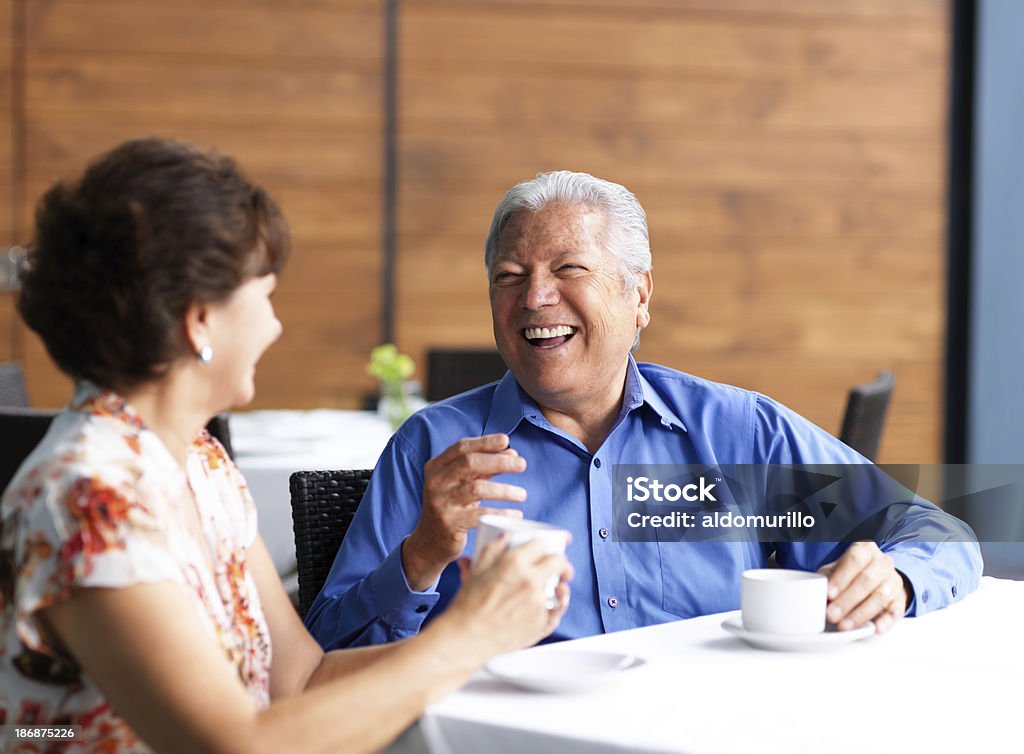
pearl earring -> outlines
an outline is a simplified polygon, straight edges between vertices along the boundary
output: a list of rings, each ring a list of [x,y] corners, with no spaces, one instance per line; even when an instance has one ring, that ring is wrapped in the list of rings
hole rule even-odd
[[[212,361],[213,355],[213,348],[209,345],[205,345],[197,352],[196,357],[199,364],[206,365]]]

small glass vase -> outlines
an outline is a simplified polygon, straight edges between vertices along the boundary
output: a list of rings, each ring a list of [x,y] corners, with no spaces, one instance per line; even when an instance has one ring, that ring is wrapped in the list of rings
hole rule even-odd
[[[412,412],[410,406],[408,388],[404,381],[381,382],[381,393],[377,408],[378,414],[388,421],[393,431],[396,431]]]

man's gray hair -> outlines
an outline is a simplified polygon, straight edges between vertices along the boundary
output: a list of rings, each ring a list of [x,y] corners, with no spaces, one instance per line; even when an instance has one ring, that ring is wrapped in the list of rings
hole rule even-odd
[[[566,171],[540,173],[534,178],[518,183],[507,192],[497,206],[485,244],[485,265],[490,273],[498,252],[500,234],[511,217],[524,210],[534,214],[547,204],[558,202],[600,209],[606,218],[606,225],[602,240],[607,251],[619,261],[620,270],[625,286],[631,288],[638,284],[641,275],[652,268],[650,245],[645,211],[634,194],[621,185],[597,178],[586,173]]]

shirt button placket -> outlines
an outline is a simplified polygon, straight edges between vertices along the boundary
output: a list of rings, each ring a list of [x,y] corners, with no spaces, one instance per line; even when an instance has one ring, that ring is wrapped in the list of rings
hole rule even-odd
[[[624,624],[625,614],[618,611],[620,600],[616,594],[608,595],[608,591],[621,589],[622,578],[614,558],[613,551],[603,547],[594,550],[595,566],[598,570],[598,588],[607,596],[604,600],[604,618],[605,630],[618,630],[629,627]],[[603,470],[604,463],[600,457],[594,456],[591,461],[590,480],[594,487],[603,489],[607,487],[610,481],[608,473]],[[596,533],[600,543],[606,543],[610,536],[610,530],[606,525],[596,529],[591,528],[591,536]],[[605,520],[612,513],[601,506],[597,509],[592,510],[593,520]]]
[[[607,528],[603,527],[598,530],[599,536],[604,540],[608,539],[609,533]],[[593,464],[596,469],[601,469],[602,463],[599,457],[594,457]]]

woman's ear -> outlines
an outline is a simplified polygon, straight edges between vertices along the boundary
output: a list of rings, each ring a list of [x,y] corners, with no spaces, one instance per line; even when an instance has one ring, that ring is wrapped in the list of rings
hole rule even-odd
[[[184,332],[187,344],[193,354],[199,354],[203,348],[211,345],[211,337],[209,329],[209,306],[204,303],[193,302],[186,310],[184,320]]]

